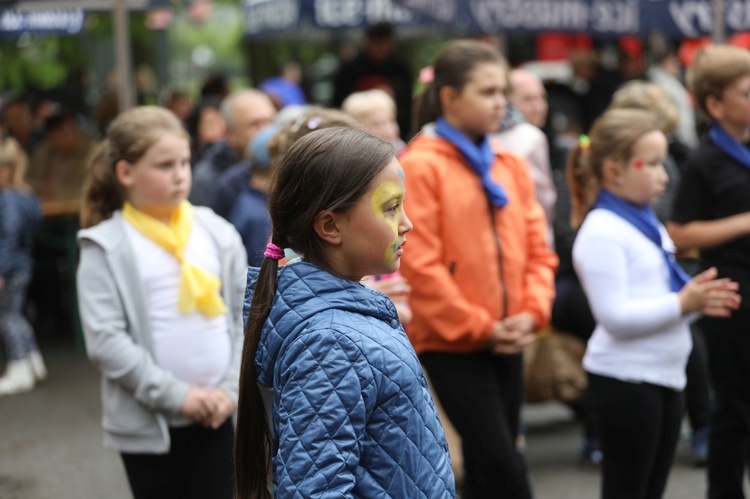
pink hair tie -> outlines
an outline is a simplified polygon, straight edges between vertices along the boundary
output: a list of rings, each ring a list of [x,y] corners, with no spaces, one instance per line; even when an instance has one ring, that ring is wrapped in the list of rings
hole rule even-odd
[[[419,71],[419,82],[425,85],[428,85],[433,82],[434,78],[434,66],[426,66]]]
[[[280,247],[272,243],[268,243],[264,255],[265,257],[270,258],[277,261],[283,259],[285,256],[284,250]]]

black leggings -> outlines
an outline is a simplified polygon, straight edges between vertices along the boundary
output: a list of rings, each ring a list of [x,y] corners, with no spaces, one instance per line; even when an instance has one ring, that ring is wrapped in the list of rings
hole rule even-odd
[[[170,429],[171,447],[169,454],[137,454],[125,453],[121,454],[133,495],[135,499],[232,499],[234,492],[233,463],[233,428],[230,419],[216,430],[197,425]]]
[[[735,499],[744,498],[743,487],[744,478],[749,461],[750,442],[750,311],[744,308],[733,313],[731,318],[724,319],[714,318],[704,318],[701,323],[709,353],[709,365],[715,393],[715,407],[712,415],[708,462],[709,499]]]
[[[683,393],[665,387],[644,383],[632,383],[588,373],[590,400],[599,425],[601,445],[604,458],[602,466],[602,499],[657,499],[662,497],[671,467],[679,435],[683,409]]]
[[[522,356],[496,356],[489,353],[457,354],[430,352],[421,354],[420,358],[427,371],[436,393],[447,415],[461,437],[465,469],[465,497],[469,499],[502,498],[527,499],[531,497],[524,460],[516,448],[516,440],[522,394]]]

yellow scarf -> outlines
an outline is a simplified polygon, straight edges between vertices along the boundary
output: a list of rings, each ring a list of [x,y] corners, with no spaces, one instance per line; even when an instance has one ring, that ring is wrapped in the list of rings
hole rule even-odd
[[[196,266],[185,259],[184,252],[188,243],[193,223],[193,216],[192,205],[185,200],[171,215],[168,226],[135,208],[126,201],[121,214],[136,230],[174,256],[181,265],[182,275],[178,298],[178,308],[181,313],[186,314],[197,310],[209,317],[215,317],[225,313],[227,309],[220,294],[221,280],[216,276]]]

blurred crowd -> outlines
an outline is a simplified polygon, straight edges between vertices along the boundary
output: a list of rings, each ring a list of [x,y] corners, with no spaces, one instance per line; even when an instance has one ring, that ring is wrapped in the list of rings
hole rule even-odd
[[[665,44],[653,47],[648,54],[626,44],[609,60],[592,52],[576,53],[571,61],[572,78],[565,82],[547,80],[530,66],[502,67],[503,86],[496,126],[486,136],[511,158],[502,161],[527,168],[532,188],[520,181],[516,196],[532,196],[543,221],[538,241],[532,230],[520,231],[521,217],[507,223],[507,230],[517,230],[528,246],[510,251],[529,252],[529,261],[547,259],[539,273],[555,272],[548,287],[539,276],[537,300],[549,299],[548,312],[529,319],[537,341],[519,344],[518,365],[494,366],[492,373],[510,378],[528,403],[556,399],[566,403],[582,422],[581,448],[570,453],[592,467],[607,463],[607,450],[602,446],[601,417],[587,392],[587,376],[582,363],[586,345],[601,322],[601,310],[593,310],[573,252],[582,218],[576,219],[580,202],[568,187],[578,181],[570,157],[579,152],[601,115],[622,109],[648,111],[667,140],[663,166],[669,178],[654,209],[659,221],[676,230],[677,261],[694,277],[705,267],[705,248],[721,271],[722,256],[710,252],[733,238],[709,244],[696,243],[680,230],[703,214],[686,215],[692,196],[698,196],[693,173],[688,173],[690,193],[681,192],[686,167],[700,154],[699,139],[716,120],[742,123],[730,106],[722,103],[724,87],[732,89],[739,77],[728,76],[720,90],[708,90],[703,103],[686,85],[686,71],[673,48]],[[230,89],[227,79],[214,75],[205,81],[197,98],[175,89],[159,104],[177,118],[189,137],[189,166],[193,182],[188,197],[191,205],[207,207],[234,227],[245,249],[240,258],[252,267],[262,266],[274,228],[268,205],[275,168],[293,144],[312,132],[337,127],[361,129],[388,143],[403,161],[407,187],[418,183],[409,175],[415,164],[446,152],[419,141],[433,133],[449,138],[438,116],[426,119],[424,97],[413,102],[414,88],[455,87],[442,66],[426,67],[416,79],[399,55],[391,26],[380,23],[367,29],[361,51],[340,64],[330,108],[310,103],[301,86],[302,68],[292,61],[284,65],[279,75],[259,83],[256,88]],[[107,128],[120,114],[114,101],[102,102],[92,117],[80,116],[63,102],[31,95],[13,95],[0,101],[0,327],[7,369],[0,381],[0,396],[26,392],[48,375],[32,329],[44,322],[43,316],[61,306],[42,282],[29,295],[32,308],[23,303],[34,278],[34,259],[49,257],[33,246],[38,227],[59,216],[77,219],[83,198],[90,204],[92,164],[110,139]],[[482,474],[496,466],[518,467],[525,474],[521,457],[494,462],[477,446],[487,428],[476,428],[473,436],[466,427],[484,424],[478,420],[456,421],[462,401],[447,378],[471,369],[453,359],[439,358],[425,332],[433,326],[429,314],[449,322],[456,319],[427,302],[442,303],[428,290],[414,288],[431,282],[414,269],[430,262],[429,238],[415,230],[415,244],[423,257],[407,261],[406,271],[371,275],[362,282],[390,297],[432,380],[458,483],[466,482],[465,497],[483,497]],[[692,342],[684,370],[686,423],[696,465],[707,463],[713,424],[725,425],[717,445],[726,445],[732,422],[746,423],[750,399],[742,388],[718,388],[712,375],[719,371],[724,383],[744,383],[740,374],[721,371],[726,347],[707,348],[700,321],[688,325]],[[445,251],[458,253],[444,274],[464,289],[477,285],[487,276],[469,275],[461,262],[465,248],[446,242]],[[512,402],[504,400],[517,414],[506,418],[514,449],[523,449],[526,429]],[[457,339],[436,349],[465,353],[470,344]],[[733,268],[733,273],[719,273],[742,284],[748,268]],[[137,468],[146,462],[124,461],[133,486]],[[726,413],[712,424],[712,412],[721,402]],[[521,485],[507,497],[528,497],[531,493]],[[466,245],[494,245],[492,238],[478,238]],[[480,41],[494,50],[500,49],[497,38]],[[503,335],[522,327],[506,321]],[[430,207],[415,203],[418,218]],[[743,463],[732,465],[741,482]],[[519,283],[534,278],[531,271],[518,277]],[[457,199],[465,185],[454,179]],[[452,97],[441,94],[435,96],[444,106]],[[746,353],[735,364],[747,370]],[[456,238],[464,234],[457,226],[451,228]],[[717,336],[724,326],[710,323]],[[733,214],[711,213],[712,220]],[[724,182],[740,182],[728,173]],[[503,278],[512,284],[512,268]]]

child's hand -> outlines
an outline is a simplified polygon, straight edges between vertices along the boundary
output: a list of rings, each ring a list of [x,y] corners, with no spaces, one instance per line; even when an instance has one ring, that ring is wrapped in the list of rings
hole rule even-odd
[[[531,315],[524,312],[506,318],[502,321],[503,325],[506,329],[520,332],[524,335],[531,333],[533,333],[535,325],[534,321]]]
[[[190,387],[180,410],[179,414],[196,422],[205,424],[211,417],[213,413],[213,401],[207,390],[197,387]]]
[[[678,294],[682,313],[699,312],[709,316],[718,317],[729,317],[732,311],[738,309],[741,299],[737,291],[739,287],[737,283],[725,278],[721,279],[715,279],[718,274],[716,268],[712,267],[689,281]]]
[[[489,341],[489,345],[492,353],[496,355],[512,355],[520,353],[525,347],[536,339],[536,335],[533,333],[534,323],[532,317],[525,313],[522,313],[497,322],[493,327]]]
[[[216,429],[222,425],[235,411],[235,404],[231,397],[223,390],[219,388],[214,388],[208,392],[210,398],[213,406],[212,416],[204,422],[204,426]]]

